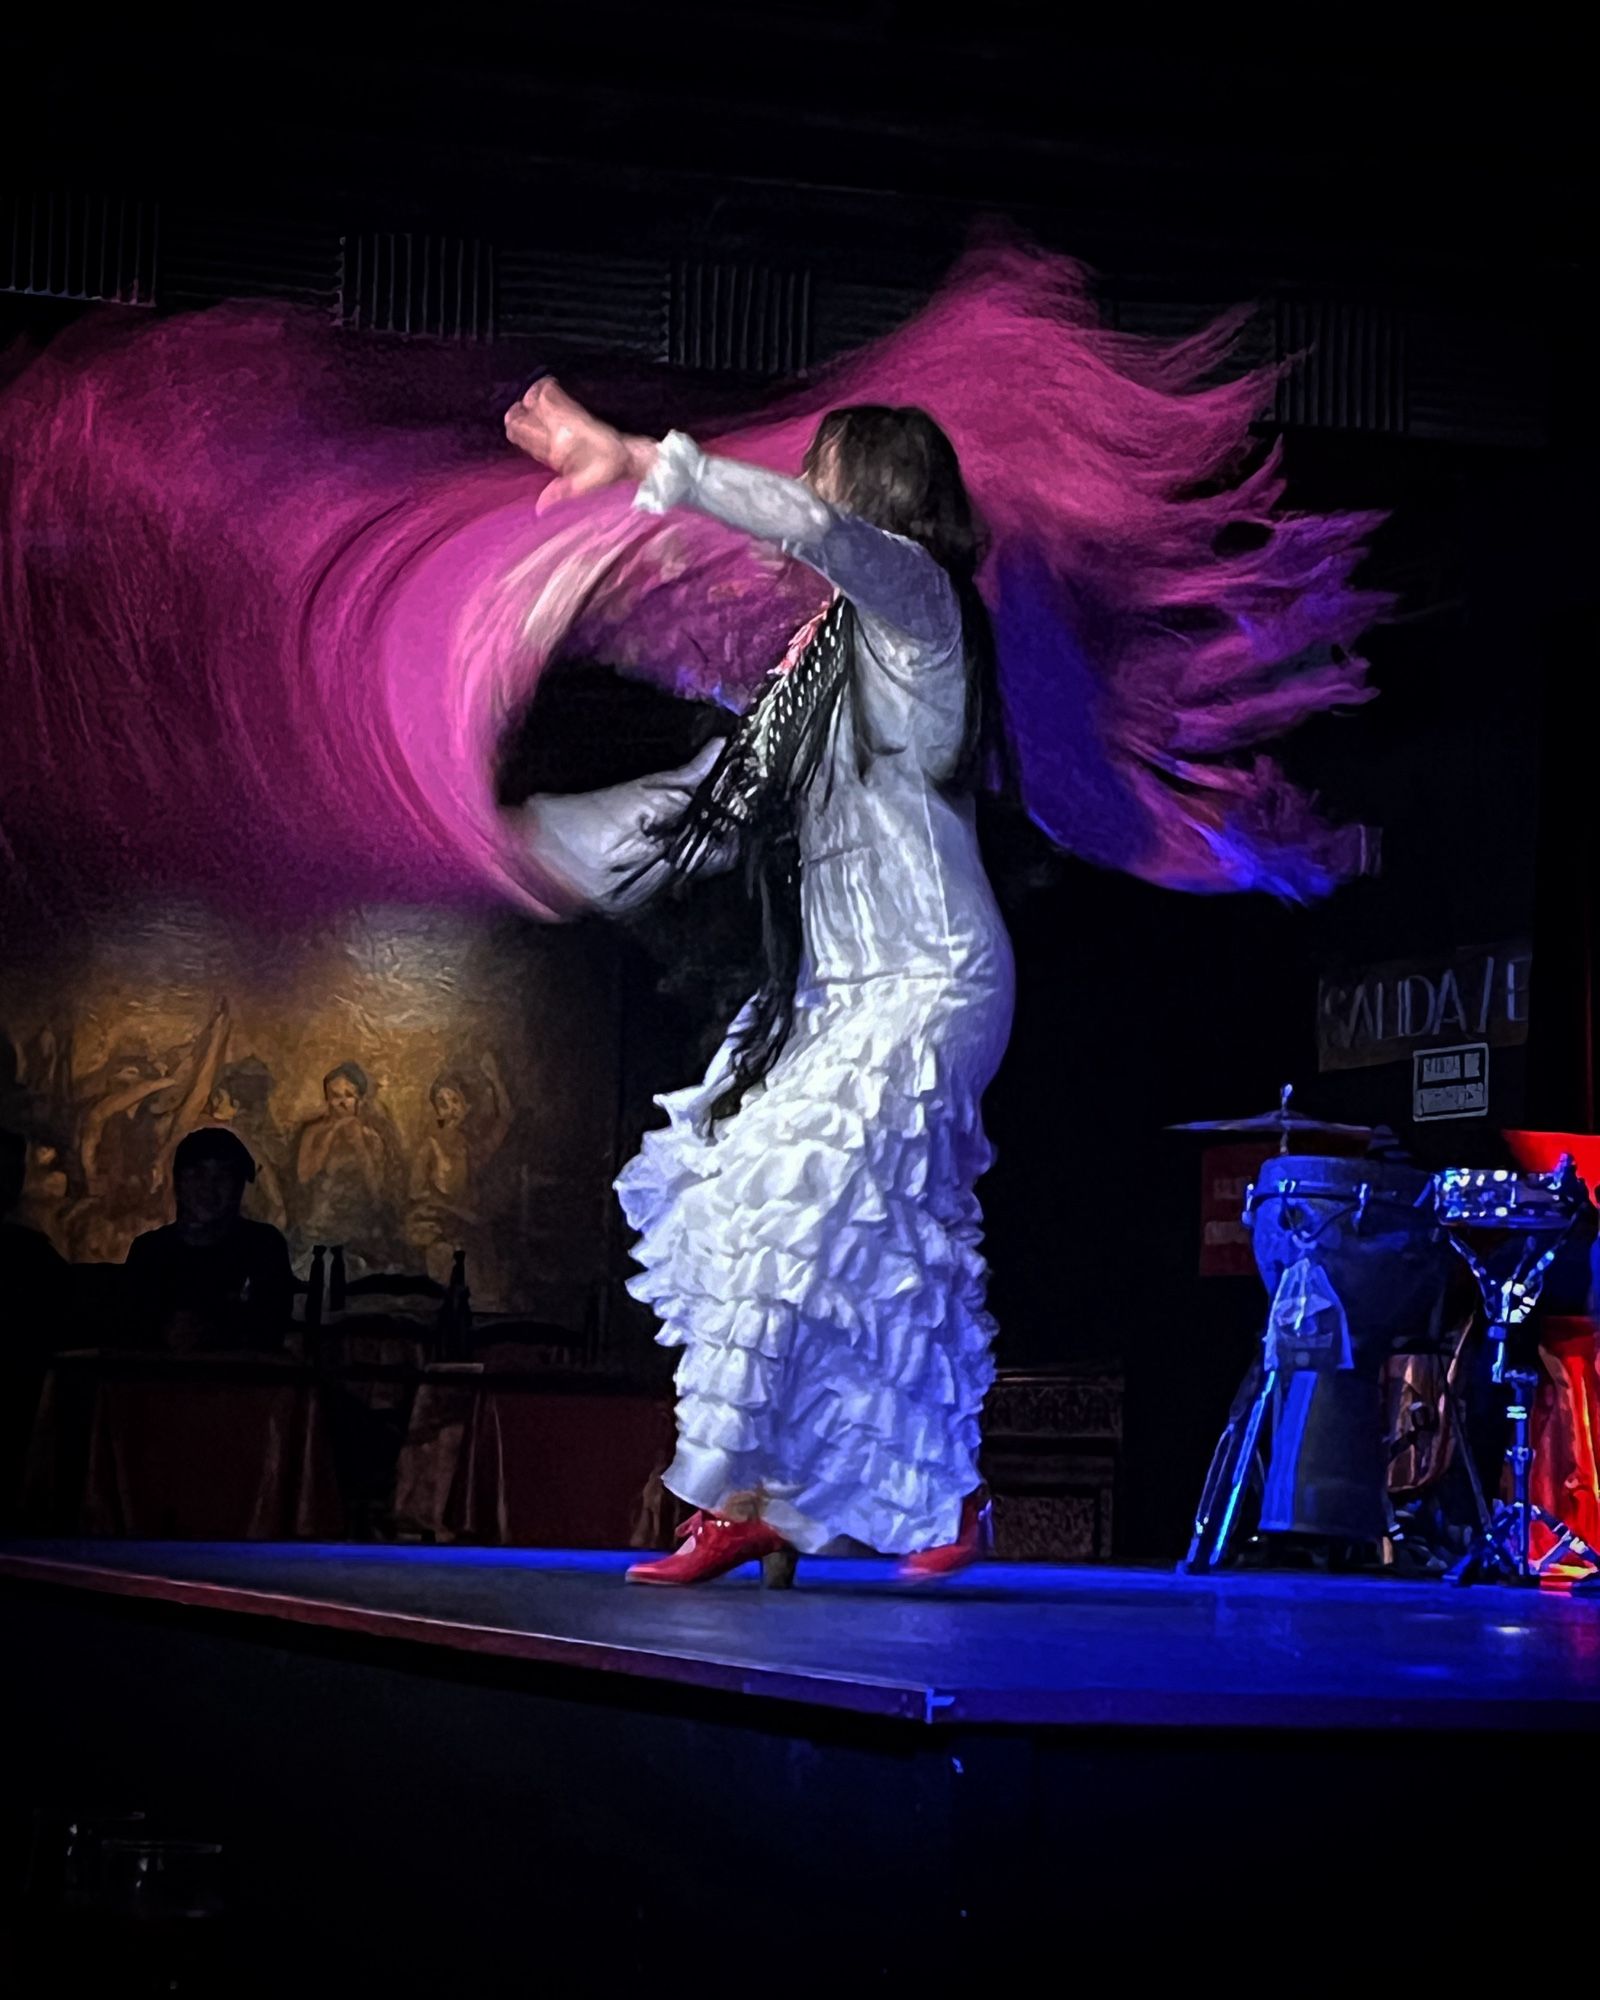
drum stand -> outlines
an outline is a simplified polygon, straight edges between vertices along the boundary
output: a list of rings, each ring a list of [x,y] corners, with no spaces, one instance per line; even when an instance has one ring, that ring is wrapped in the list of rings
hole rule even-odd
[[[1195,1517],[1193,1535],[1181,1568],[1191,1574],[1219,1568],[1227,1559],[1238,1527],[1241,1504],[1261,1470],[1258,1451],[1262,1427],[1278,1386],[1279,1370],[1256,1363],[1245,1378],[1226,1427],[1215,1449]],[[1242,1410],[1239,1402],[1259,1367],[1259,1380],[1251,1402]]]
[[[1532,1500],[1530,1488],[1534,1451],[1531,1440],[1532,1397],[1540,1379],[1538,1372],[1507,1365],[1510,1337],[1530,1316],[1555,1245],[1540,1251],[1537,1238],[1525,1238],[1512,1276],[1496,1280],[1460,1235],[1453,1238],[1479,1282],[1489,1320],[1488,1334],[1493,1348],[1492,1381],[1508,1388],[1507,1414],[1512,1438],[1504,1456],[1512,1471],[1512,1498],[1499,1503],[1464,1555],[1446,1574],[1446,1581],[1460,1586],[1484,1579],[1537,1586],[1542,1576],[1569,1556],[1584,1560],[1600,1576],[1600,1556],[1571,1527]],[[1538,1559],[1531,1554],[1531,1529],[1536,1522],[1552,1536],[1552,1546]]]

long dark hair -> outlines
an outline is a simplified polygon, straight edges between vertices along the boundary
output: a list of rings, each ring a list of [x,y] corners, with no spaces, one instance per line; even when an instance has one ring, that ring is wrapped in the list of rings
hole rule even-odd
[[[667,864],[684,880],[709,850],[732,848],[743,861],[747,891],[760,909],[763,979],[734,1036],[729,1081],[709,1108],[712,1123],[731,1117],[778,1061],[792,1028],[803,943],[799,842],[800,806],[827,760],[846,686],[852,686],[858,622],[851,604],[840,599],[817,624],[802,655],[775,672],[750,704],[710,772],[679,815],[656,829]],[[954,587],[961,609],[968,690],[962,743],[941,788],[953,794],[1010,786],[1010,765],[998,696],[992,628],[974,582],[984,543],[952,443],[937,423],[919,408],[861,405],[837,408],[824,417],[805,456],[805,474],[841,510],[920,544],[942,565]],[[862,774],[885,746],[871,741],[858,710],[853,710],[856,758]]]

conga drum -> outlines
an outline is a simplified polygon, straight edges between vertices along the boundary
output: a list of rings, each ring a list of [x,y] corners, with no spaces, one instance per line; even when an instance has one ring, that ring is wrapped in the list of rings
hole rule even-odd
[[[1443,1337],[1454,1256],[1438,1220],[1430,1177],[1403,1164],[1288,1154],[1267,1161],[1247,1197],[1244,1217],[1270,1301],[1262,1355],[1263,1380],[1270,1388],[1271,1449],[1267,1464],[1258,1532],[1358,1543],[1377,1543],[1387,1532],[1383,1383],[1384,1364],[1392,1353],[1428,1351]]]

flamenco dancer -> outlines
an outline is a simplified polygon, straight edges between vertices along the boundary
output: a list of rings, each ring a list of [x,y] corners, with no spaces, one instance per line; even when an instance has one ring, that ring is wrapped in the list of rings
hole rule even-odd
[[[694,507],[811,565],[836,592],[726,739],[681,771],[595,795],[530,801],[528,833],[540,862],[587,900],[616,907],[693,871],[742,864],[760,896],[767,975],[698,1086],[663,1099],[670,1117],[617,1182],[644,1272],[630,1287],[660,1315],[662,1343],[678,1348],[678,1449],[663,1483],[694,1509],[675,1554],[631,1568],[631,1581],[672,1586],[707,1581],[757,1558],[769,1583],[790,1582],[797,1558],[844,1538],[899,1557],[908,1582],[951,1574],[984,1549],[988,1519],[978,1476],[979,1414],[993,1374],[975,1182],[990,1163],[979,1104],[1005,1050],[1014,1005],[1011,948],[978,851],[973,792],[1000,730],[989,621],[974,584],[980,536],[953,446],[922,410],[863,405],[832,411],[815,434],[801,480],[706,454],[679,432],[657,444],[608,431],[545,379],[506,416],[511,441],[559,473],[556,499],[620,478],[638,479],[637,508]]]

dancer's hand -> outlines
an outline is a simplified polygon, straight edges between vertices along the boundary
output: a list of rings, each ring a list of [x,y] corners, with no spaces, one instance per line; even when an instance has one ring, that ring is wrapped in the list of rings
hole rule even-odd
[[[628,437],[597,419],[564,392],[552,377],[543,377],[505,414],[505,431],[510,442],[559,475],[540,494],[536,510],[541,512],[560,500],[594,491],[622,480],[638,480],[648,472],[656,449],[649,440]]]

